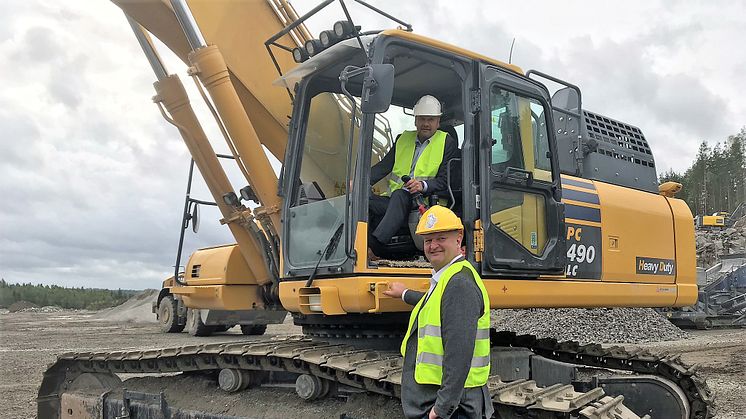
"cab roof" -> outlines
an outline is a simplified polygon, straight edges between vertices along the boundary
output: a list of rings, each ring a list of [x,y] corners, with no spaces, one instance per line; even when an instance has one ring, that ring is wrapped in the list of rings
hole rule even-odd
[[[500,61],[466,49],[444,42],[400,29],[390,29],[379,33],[382,35],[399,38],[438,49],[497,66],[516,73],[522,75],[524,74],[523,70],[518,66]]]

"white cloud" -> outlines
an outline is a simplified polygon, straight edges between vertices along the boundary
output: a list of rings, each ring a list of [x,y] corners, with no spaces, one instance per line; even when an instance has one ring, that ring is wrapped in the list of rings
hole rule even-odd
[[[157,287],[173,268],[189,157],[175,129],[164,122],[151,100],[153,75],[118,7],[101,0],[66,2],[31,0],[0,3],[0,78],[4,81],[0,94],[0,276],[8,280],[119,288]],[[679,2],[645,1],[619,3],[574,1],[560,3],[536,1],[523,2],[463,1],[409,2],[386,0],[374,4],[413,24],[416,31],[506,61],[512,39],[516,39],[513,61],[525,69],[536,68],[575,83],[583,89],[584,105],[589,109],[641,127],[651,143],[660,170],[688,167],[700,140],[720,141],[746,123],[746,101],[739,92],[746,91],[746,53],[737,45],[746,30],[746,4],[698,1]],[[201,235],[187,234],[186,254],[196,247],[231,241],[226,228],[218,225],[217,211],[203,208]],[[387,28],[395,25],[351,2],[353,17],[366,29]],[[308,22],[314,34],[341,18],[338,5]],[[165,55],[169,70],[179,71],[186,85],[190,85],[178,60]],[[206,126],[218,152],[226,152],[213,125]],[[205,187],[198,181],[194,188],[196,197],[209,199]],[[313,6],[311,2],[295,2],[302,14]],[[204,116],[208,115],[195,95],[193,103]]]

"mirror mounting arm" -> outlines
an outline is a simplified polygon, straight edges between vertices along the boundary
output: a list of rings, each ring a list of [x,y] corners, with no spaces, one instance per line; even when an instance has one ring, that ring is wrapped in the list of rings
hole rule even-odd
[[[348,98],[354,101],[354,98],[347,88],[347,84],[352,77],[364,75],[361,94],[361,110],[363,113],[370,114],[386,112],[390,106],[393,93],[395,68],[392,64],[371,64],[364,67],[348,66],[341,72],[339,78],[341,85],[341,89]]]
[[[363,74],[367,76],[370,72],[370,66],[362,67],[350,66],[346,66],[340,74],[339,79],[341,84],[341,88],[343,92],[348,98],[353,99],[353,95],[347,90],[347,83],[351,78],[359,76]]]

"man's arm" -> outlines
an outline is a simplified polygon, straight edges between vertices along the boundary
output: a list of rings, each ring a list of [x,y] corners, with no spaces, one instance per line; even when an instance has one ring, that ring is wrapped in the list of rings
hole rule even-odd
[[[413,306],[417,304],[419,301],[425,294],[424,292],[408,289],[406,287],[403,283],[399,282],[393,282],[389,284],[387,289],[383,291],[383,294],[389,297],[394,298],[400,298],[406,303]]]
[[[425,193],[427,195],[437,194],[443,197],[445,197],[447,193],[447,165],[449,160],[453,158],[460,158],[460,153],[457,141],[449,135],[446,136],[443,159],[439,167],[435,178],[426,180],[427,186]]]
[[[410,289],[406,289],[402,295],[402,298],[404,302],[410,305],[415,306],[425,294],[425,292],[418,291]]]
[[[393,169],[394,164],[395,160],[395,157],[396,141],[391,148],[382,159],[371,168],[370,177],[370,185],[373,185],[382,179],[390,173]],[[397,136],[398,141],[399,136]]]
[[[481,293],[470,271],[465,268],[451,278],[445,289],[441,303],[441,331],[444,350],[442,383],[434,406],[435,412],[442,417],[450,417],[459,405],[471,364],[475,342],[478,320],[484,308]]]

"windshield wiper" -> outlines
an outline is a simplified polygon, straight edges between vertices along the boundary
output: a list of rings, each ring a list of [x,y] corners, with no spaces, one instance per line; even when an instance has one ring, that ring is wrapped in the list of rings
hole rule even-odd
[[[305,285],[306,288],[311,286],[316,275],[319,267],[322,260],[328,260],[335,251],[338,245],[343,231],[345,223],[341,222],[337,228],[330,238],[327,244],[321,252],[318,260]]]

